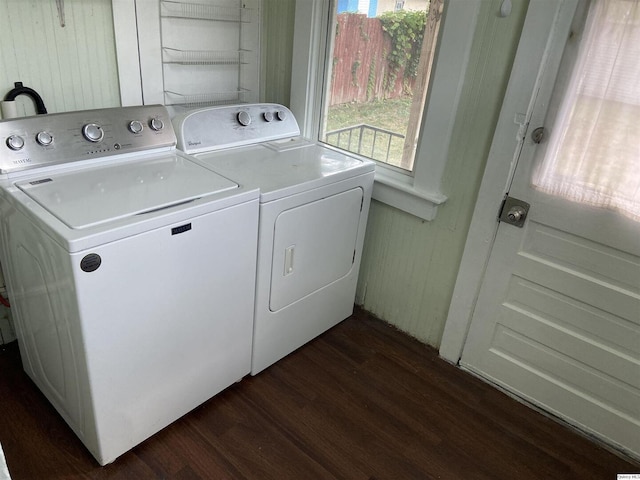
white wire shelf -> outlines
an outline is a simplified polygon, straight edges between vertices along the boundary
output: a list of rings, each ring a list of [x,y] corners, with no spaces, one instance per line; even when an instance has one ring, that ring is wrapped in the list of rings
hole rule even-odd
[[[164,0],[161,3],[161,17],[168,18],[182,18],[191,19],[248,23],[253,21],[255,16],[254,10],[249,8],[222,6],[210,4],[192,3]]]
[[[165,97],[165,105],[170,106],[174,106],[188,108],[199,108],[209,106],[228,105],[233,104],[246,103],[245,98],[250,91],[246,89],[240,89],[235,91],[218,92],[198,94],[184,94],[172,91],[164,91]]]
[[[163,47],[163,63],[168,64],[193,65],[243,65],[249,63],[244,60],[245,54],[249,52],[245,50],[229,51],[199,50],[183,50],[167,47]]]

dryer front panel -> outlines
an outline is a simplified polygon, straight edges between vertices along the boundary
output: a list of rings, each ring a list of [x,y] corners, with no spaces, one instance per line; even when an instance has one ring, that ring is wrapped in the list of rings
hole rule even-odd
[[[363,188],[357,187],[347,191],[283,211],[275,220],[269,309],[273,312],[277,311],[322,288],[348,275],[352,271],[357,245],[358,232],[363,200]]]

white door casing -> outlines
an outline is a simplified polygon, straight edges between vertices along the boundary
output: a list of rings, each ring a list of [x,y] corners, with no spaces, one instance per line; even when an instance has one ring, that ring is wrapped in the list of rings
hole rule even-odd
[[[549,121],[558,102],[552,95],[566,40],[570,37],[563,63],[572,58],[579,36],[571,22],[577,1],[532,2],[526,21],[467,242],[440,352],[442,356],[475,373],[633,456],[640,457],[640,230],[640,224],[607,210],[586,207],[537,192],[530,187],[531,169],[544,149],[544,141],[538,148],[530,138],[531,130]],[[497,206],[507,190],[513,196],[532,204],[524,229],[496,222]],[[584,5],[579,5],[578,12],[582,15]]]

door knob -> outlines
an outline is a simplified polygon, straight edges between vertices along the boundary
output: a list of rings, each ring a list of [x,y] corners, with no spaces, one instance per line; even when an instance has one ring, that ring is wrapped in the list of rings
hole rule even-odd
[[[523,220],[526,215],[526,211],[523,207],[519,206],[514,206],[508,211],[507,215],[508,219],[512,221],[513,222],[518,222],[521,220]]]
[[[530,207],[528,203],[513,197],[507,196],[504,201],[498,217],[499,221],[504,222],[519,227],[523,227]]]

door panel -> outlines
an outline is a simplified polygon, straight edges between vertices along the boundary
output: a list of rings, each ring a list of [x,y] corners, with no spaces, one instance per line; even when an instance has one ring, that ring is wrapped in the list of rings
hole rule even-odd
[[[461,360],[461,365],[632,455],[640,457],[640,224],[615,212],[583,205],[539,192],[530,186],[532,171],[546,147],[544,142],[538,145],[529,137],[524,140],[508,194],[532,204],[523,229],[501,222],[489,259]],[[536,96],[529,130],[542,125],[551,130],[555,107],[561,98],[563,81],[572,62],[570,52],[576,48],[574,35],[565,35],[571,39],[562,62],[546,71]],[[578,14],[583,15],[585,10],[579,5]]]
[[[287,210],[280,214],[276,220],[274,229],[272,275],[271,280],[270,311],[275,312],[328,285],[348,275],[352,269],[355,256],[363,196],[363,189],[358,187],[350,190]]]

